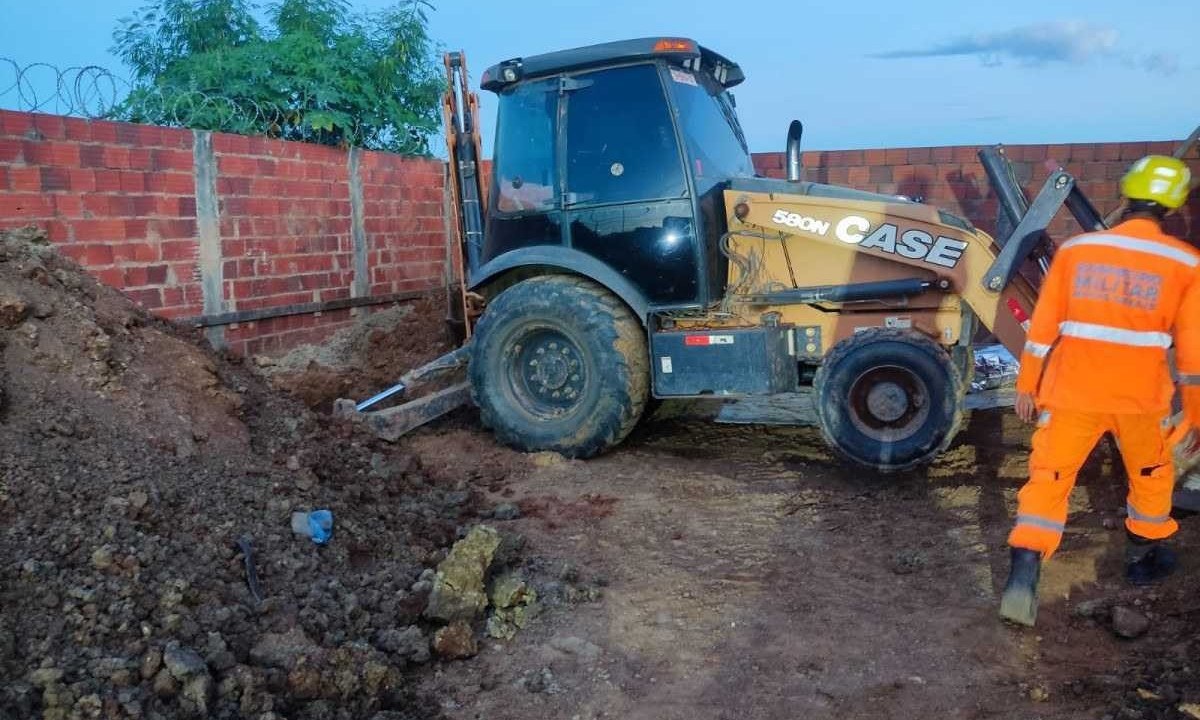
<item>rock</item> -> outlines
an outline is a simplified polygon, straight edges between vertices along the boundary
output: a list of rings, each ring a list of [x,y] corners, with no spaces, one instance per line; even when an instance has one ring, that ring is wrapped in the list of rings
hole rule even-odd
[[[440,658],[449,660],[470,658],[477,654],[478,647],[470,626],[465,621],[457,621],[435,632],[433,642],[433,648]]]
[[[1183,703],[1177,707],[1179,712],[1187,716],[1200,720],[1200,704],[1196,703]]]
[[[305,666],[295,667],[287,676],[287,690],[296,698],[302,700],[313,700],[319,698],[321,693],[321,673],[313,667]]]
[[[103,704],[101,699],[98,694],[93,693],[80,698],[75,704],[74,708],[77,715],[83,718],[100,718],[103,710]]]
[[[556,694],[562,691],[550,669],[545,667],[535,672],[523,679],[524,685],[526,690],[532,693],[539,693]]]
[[[142,659],[140,670],[140,674],[143,679],[150,679],[158,672],[162,664],[162,653],[160,649],[156,648],[152,648],[145,653]]]
[[[529,457],[535,467],[544,468],[561,465],[565,462],[565,458],[560,454],[549,451],[544,451],[531,454]]]
[[[494,519],[502,521],[508,521],[517,519],[522,515],[519,508],[515,503],[507,502],[496,506],[492,511],[491,515]]]
[[[214,689],[214,684],[211,677],[207,673],[191,677],[183,684],[182,697],[194,705],[198,715],[206,718],[209,714],[209,706],[212,700]]]
[[[298,456],[294,455],[289,455],[286,461],[286,465],[287,469],[294,472],[299,470],[301,466]]]
[[[1077,617],[1097,619],[1102,619],[1108,615],[1111,602],[1108,598],[1098,598],[1090,600],[1082,601],[1075,606],[1073,612]]]
[[[488,619],[487,630],[491,637],[508,640],[514,637],[518,629],[524,628],[534,613],[537,596],[536,591],[518,575],[510,573],[499,577],[493,585],[491,600],[494,610],[492,616]]]
[[[417,626],[410,626],[402,630],[393,628],[380,631],[376,634],[374,641],[375,647],[383,651],[417,664],[426,663],[430,658],[430,649],[428,640]]]
[[[64,675],[62,670],[52,667],[42,668],[30,672],[27,677],[28,681],[36,687],[45,687],[61,681]]]
[[[582,638],[569,636],[567,637],[555,637],[550,640],[549,646],[553,649],[566,654],[576,656],[588,662],[593,662],[600,658],[603,651],[600,647]]]
[[[21,300],[15,297],[5,295],[0,297],[0,329],[12,329],[22,323],[29,314],[29,308],[27,304]]]
[[[1029,694],[1030,699],[1036,702],[1046,702],[1050,697],[1048,690],[1044,687],[1040,685],[1037,685],[1030,689]]]
[[[487,598],[484,588],[484,580],[500,542],[500,535],[493,529],[486,526],[476,526],[461,540],[454,545],[446,558],[438,566],[428,604],[425,610],[426,617],[447,622],[471,621],[484,611],[487,605]]]
[[[163,653],[163,663],[174,678],[181,681],[193,676],[202,674],[207,675],[208,671],[205,661],[195,650],[173,642],[168,644]]]
[[[228,649],[223,637],[218,633],[209,633],[205,653],[205,660],[216,672],[223,672],[236,665],[236,657]]]
[[[130,506],[137,510],[143,509],[149,503],[149,496],[145,491],[138,490],[131,493],[128,498]]]
[[[1150,626],[1150,619],[1140,612],[1122,606],[1115,606],[1112,611],[1112,622],[1113,632],[1120,637],[1128,639],[1133,639],[1141,636],[1147,632]]]
[[[166,699],[172,697],[178,693],[179,686],[176,680],[166,668],[163,668],[155,675],[152,687],[154,692],[158,697]]]
[[[901,575],[914,573],[923,568],[927,562],[925,554],[917,550],[903,550],[893,555],[891,562],[891,569],[893,573]]]
[[[99,570],[105,570],[109,568],[113,565],[113,552],[114,548],[110,545],[105,545],[96,549],[91,556],[91,562],[94,567]]]
[[[257,665],[288,670],[292,669],[301,657],[318,655],[320,648],[309,639],[301,629],[294,627],[283,633],[264,633],[251,649],[249,654],[251,662]]]

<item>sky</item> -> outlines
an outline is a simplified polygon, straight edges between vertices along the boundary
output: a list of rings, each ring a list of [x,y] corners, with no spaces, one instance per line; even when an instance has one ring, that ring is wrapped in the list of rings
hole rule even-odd
[[[1200,1],[1156,0],[1140,12],[1126,0],[1012,0],[996,3],[961,0],[859,0],[855,2],[761,0],[666,2],[659,0],[434,0],[430,33],[443,49],[466,52],[474,84],[487,66],[505,59],[617,39],[662,35],[691,37],[740,64],[748,79],[735,90],[739,114],[753,152],[783,150],[788,122],[795,118],[805,125],[804,148],[814,150],[994,143],[1055,143],[1179,139],[1200,123]],[[61,66],[98,65],[126,74],[110,51],[116,19],[143,5],[143,0],[0,0],[0,56],[24,65],[40,62]],[[489,148],[494,128],[495,97],[481,92],[485,146]],[[0,107],[11,107],[11,72],[0,60]],[[351,0],[356,7],[368,9],[392,4],[386,0]]]

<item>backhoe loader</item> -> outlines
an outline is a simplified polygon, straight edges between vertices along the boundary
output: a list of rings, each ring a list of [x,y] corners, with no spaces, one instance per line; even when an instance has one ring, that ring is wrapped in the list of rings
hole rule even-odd
[[[481,163],[477,105],[462,53],[447,53],[446,123],[450,196],[457,233],[450,252],[455,277],[449,322],[462,346],[371,399],[340,406],[391,439],[472,399],[499,441],[526,452],[547,450],[585,459],[621,443],[652,401],[677,398],[734,398],[794,392],[810,383],[822,434],[839,456],[885,473],[928,463],[950,444],[958,428],[972,368],[971,346],[981,326],[1017,356],[1025,342],[1021,319],[1031,311],[1053,247],[1044,231],[1064,204],[1085,230],[1103,229],[1105,221],[1062,168],[1054,170],[1031,203],[1020,189],[1001,146],[983,148],[979,155],[1000,205],[1003,238],[993,238],[961,217],[908,197],[880,194],[801,180],[801,123],[793,121],[787,133],[787,180],[756,175],[730,91],[745,79],[739,65],[687,38],[642,38],[507,60],[485,70],[480,85],[499,102],[494,161],[486,184]],[[428,378],[456,372],[460,381],[417,400],[373,410]]]

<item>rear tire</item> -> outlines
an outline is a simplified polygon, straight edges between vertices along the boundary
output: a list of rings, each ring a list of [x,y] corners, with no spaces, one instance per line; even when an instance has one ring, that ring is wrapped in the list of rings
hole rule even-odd
[[[958,431],[962,419],[963,381],[947,352],[937,343],[915,332],[874,327],[836,344],[818,370],[814,382],[814,398],[821,431],[829,445],[844,459],[881,472],[898,472],[927,463],[947,448]]]
[[[600,285],[575,276],[555,275],[531,278],[511,286],[490,302],[476,328],[468,373],[483,423],[492,429],[500,442],[523,451],[554,451],[573,458],[589,458],[617,444],[627,436],[641,416],[648,398],[649,372],[645,330],[625,305]]]

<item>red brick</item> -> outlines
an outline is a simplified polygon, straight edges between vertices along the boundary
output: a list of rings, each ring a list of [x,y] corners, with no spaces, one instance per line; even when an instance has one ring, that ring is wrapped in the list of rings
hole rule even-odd
[[[155,262],[161,259],[158,243],[132,241],[114,244],[113,249],[114,262],[118,263],[131,262]]]
[[[1072,161],[1080,161],[1085,162],[1097,159],[1098,155],[1098,146],[1093,144],[1073,144],[1069,146],[1069,159]]]
[[[889,166],[870,166],[867,180],[872,183],[890,182],[893,178],[893,172],[902,169],[898,167],[894,168]]]
[[[127,193],[139,193],[147,191],[147,174],[137,171],[120,171],[120,181],[121,191]]]
[[[24,153],[24,143],[20,140],[8,138],[0,138],[0,162],[20,162],[25,158]]]
[[[1130,161],[1139,159],[1147,154],[1147,143],[1143,142],[1135,142],[1131,143],[1121,143],[1120,159]]]
[[[43,166],[39,168],[40,174],[41,187],[43,191],[61,191],[70,189],[70,174],[68,168]]]
[[[931,161],[935,163],[947,163],[953,161],[953,148],[948,146],[932,148],[931,155]]]
[[[95,170],[95,184],[97,192],[119,192],[121,189],[121,171],[109,170]]]
[[[160,238],[171,239],[195,238],[197,231],[197,223],[195,219],[183,218],[177,219],[158,219],[153,221],[155,230]]]
[[[49,198],[41,195],[13,194],[9,195],[0,195],[0,218],[44,218],[53,214],[53,208]]]
[[[69,178],[69,186],[71,190],[80,193],[90,193],[95,191],[96,187],[95,174],[92,170],[84,169],[75,169],[73,168],[68,170]]]
[[[6,110],[0,110],[0,132],[12,135],[22,135],[29,130],[32,126],[33,119],[30,113]]]
[[[910,164],[926,164],[931,162],[932,158],[932,149],[927,147],[920,148],[910,148],[907,153],[907,162]]]
[[[87,142],[92,141],[92,126],[90,121],[84,119],[71,117],[65,117],[64,122],[65,138],[76,141]]]
[[[72,194],[60,194],[53,195],[54,208],[58,216],[64,218],[79,218],[83,216],[83,208],[81,196]]]
[[[109,145],[103,147],[103,159],[104,167],[114,169],[130,169],[130,148],[122,145]]]
[[[953,162],[960,164],[971,163],[977,162],[977,148],[972,146],[957,146],[953,148]]]
[[[91,270],[91,272],[98,281],[105,285],[119,289],[125,287],[125,273],[121,268],[111,267],[107,267]]]
[[[106,219],[83,219],[74,223],[75,238],[79,242],[103,242],[125,240],[125,221],[118,219]]]
[[[92,268],[113,265],[113,255],[111,247],[106,244],[68,245],[67,247],[75,251],[74,259],[80,264],[86,267]]]
[[[169,240],[161,243],[161,256],[163,260],[195,260],[199,254],[199,247],[197,242],[193,240]]]
[[[144,147],[137,147],[129,149],[128,163],[127,167],[131,169],[147,171],[155,169],[152,160],[152,153],[151,149]]]
[[[41,189],[41,173],[39,167],[28,167],[14,166],[9,169],[11,190],[18,192],[39,192]]]
[[[191,195],[195,192],[194,179],[191,174],[172,172],[160,172],[147,175],[145,182],[145,190],[152,192],[160,192],[181,195]]]
[[[125,293],[130,299],[148,309],[156,309],[163,306],[162,294],[160,289],[156,288],[141,289],[126,291]]]
[[[155,171],[169,171],[190,172],[194,171],[194,158],[191,152],[164,148],[151,150],[151,168]]]
[[[66,134],[63,116],[36,113],[31,115],[31,120],[29,132],[36,133],[36,135],[42,138],[58,140],[65,139]]]

